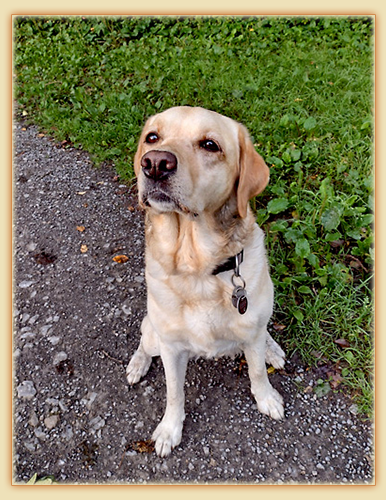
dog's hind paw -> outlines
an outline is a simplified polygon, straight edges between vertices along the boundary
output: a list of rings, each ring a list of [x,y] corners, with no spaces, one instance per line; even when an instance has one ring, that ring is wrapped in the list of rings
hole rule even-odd
[[[266,349],[265,360],[267,364],[272,365],[275,369],[280,369],[284,368],[285,360],[285,354],[277,342],[275,342],[271,336],[267,332],[266,345]]]
[[[146,354],[140,346],[133,356],[128,365],[126,369],[126,376],[129,384],[132,385],[138,382],[148,371],[151,364],[152,358]]]
[[[268,394],[263,398],[259,398],[255,397],[257,404],[258,410],[262,413],[267,415],[276,420],[284,419],[284,414],[283,397],[274,389],[272,387]]]

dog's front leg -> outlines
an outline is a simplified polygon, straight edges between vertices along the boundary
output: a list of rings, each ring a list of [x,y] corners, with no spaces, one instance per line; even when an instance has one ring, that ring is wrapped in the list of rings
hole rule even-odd
[[[165,372],[167,397],[166,410],[162,420],[154,432],[152,438],[155,442],[156,453],[162,457],[169,455],[172,449],[180,443],[181,439],[183,423],[185,417],[184,406],[184,383],[189,354],[187,351],[179,351],[174,348],[162,343],[160,346],[160,352]]]

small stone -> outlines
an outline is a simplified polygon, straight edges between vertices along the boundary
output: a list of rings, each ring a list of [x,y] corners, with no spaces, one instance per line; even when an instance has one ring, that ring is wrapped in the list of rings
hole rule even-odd
[[[49,325],[45,325],[40,328],[40,330],[41,334],[45,336],[45,334],[46,336],[52,327],[52,325],[48,324]]]
[[[28,252],[32,252],[36,250],[37,246],[37,244],[32,242],[31,242],[26,245],[26,248]]]
[[[47,437],[46,435],[41,428],[41,427],[37,428],[36,428],[34,432],[37,438],[40,439],[45,439]]]
[[[58,399],[56,398],[47,398],[45,401],[46,403],[51,405],[56,406],[58,405]]]
[[[90,421],[90,425],[93,430],[96,431],[104,427],[105,425],[105,421],[102,417],[98,416],[96,417]]]
[[[28,322],[28,323],[32,325],[32,324],[36,324],[35,323],[39,317],[39,315],[34,315],[36,316],[31,317]]]
[[[71,425],[67,425],[66,429],[63,434],[64,438],[68,441],[70,441],[73,437],[74,433],[73,432],[72,427]]]
[[[122,309],[125,315],[130,315],[132,313],[132,309],[127,305],[125,303],[122,307]]]
[[[56,345],[60,342],[61,338],[57,336],[50,336],[52,337],[48,337],[48,341],[53,345],[55,346]]]
[[[66,412],[68,411],[68,407],[67,406],[64,402],[65,401],[61,400],[59,402],[59,406],[62,412]]]
[[[37,426],[39,422],[36,412],[32,412],[31,416],[28,422],[32,427],[37,427]]]
[[[26,280],[19,283],[19,287],[22,288],[27,288],[31,286],[31,285],[35,282]]]
[[[22,324],[26,323],[30,318],[30,314],[26,313],[25,312],[22,316],[21,321]]]
[[[33,398],[36,394],[36,390],[32,381],[23,381],[17,388],[18,396],[28,400]]]
[[[47,416],[44,420],[44,423],[47,429],[51,430],[52,429],[56,426],[59,420],[59,416],[57,415],[53,415],[48,417]]]
[[[147,386],[143,393],[144,398],[145,397],[149,397],[148,396],[154,393],[154,388],[151,386]]]
[[[21,339],[25,339],[30,340],[36,335],[33,332],[29,331],[25,333],[23,333],[20,337]]]
[[[86,405],[89,410],[90,410],[93,403],[98,395],[98,393],[94,392],[88,392],[86,396],[81,401],[82,404]]]
[[[36,451],[36,445],[32,442],[25,442],[24,445],[28,450],[28,451],[32,452]]]
[[[68,356],[64,351],[62,351],[58,353],[54,356],[54,358],[53,362],[54,366],[58,365],[61,361],[63,361],[67,360]]]

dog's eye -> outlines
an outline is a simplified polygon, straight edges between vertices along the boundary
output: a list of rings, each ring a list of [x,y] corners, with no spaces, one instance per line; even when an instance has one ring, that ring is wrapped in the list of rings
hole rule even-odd
[[[146,137],[145,142],[151,144],[156,143],[159,139],[158,135],[156,133],[150,132]]]
[[[200,147],[210,152],[216,152],[221,151],[220,147],[219,146],[215,141],[208,139],[200,142]]]

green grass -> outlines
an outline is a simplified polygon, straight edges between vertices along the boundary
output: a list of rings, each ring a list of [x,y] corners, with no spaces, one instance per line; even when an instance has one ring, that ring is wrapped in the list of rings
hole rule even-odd
[[[175,105],[198,105],[220,112],[244,123],[253,137],[256,148],[271,167],[271,181],[265,192],[254,201],[258,221],[265,230],[276,294],[274,325],[280,333],[278,337],[289,355],[297,352],[307,364],[334,363],[343,380],[338,389],[352,390],[363,413],[372,414],[373,336],[372,264],[373,256],[373,57],[372,20],[364,17],[284,18],[151,18],[17,18],[14,28],[15,50],[14,55],[15,91],[19,112],[61,141],[90,152],[96,165],[111,161],[124,182],[133,179],[132,161],[141,128],[147,116]]]

